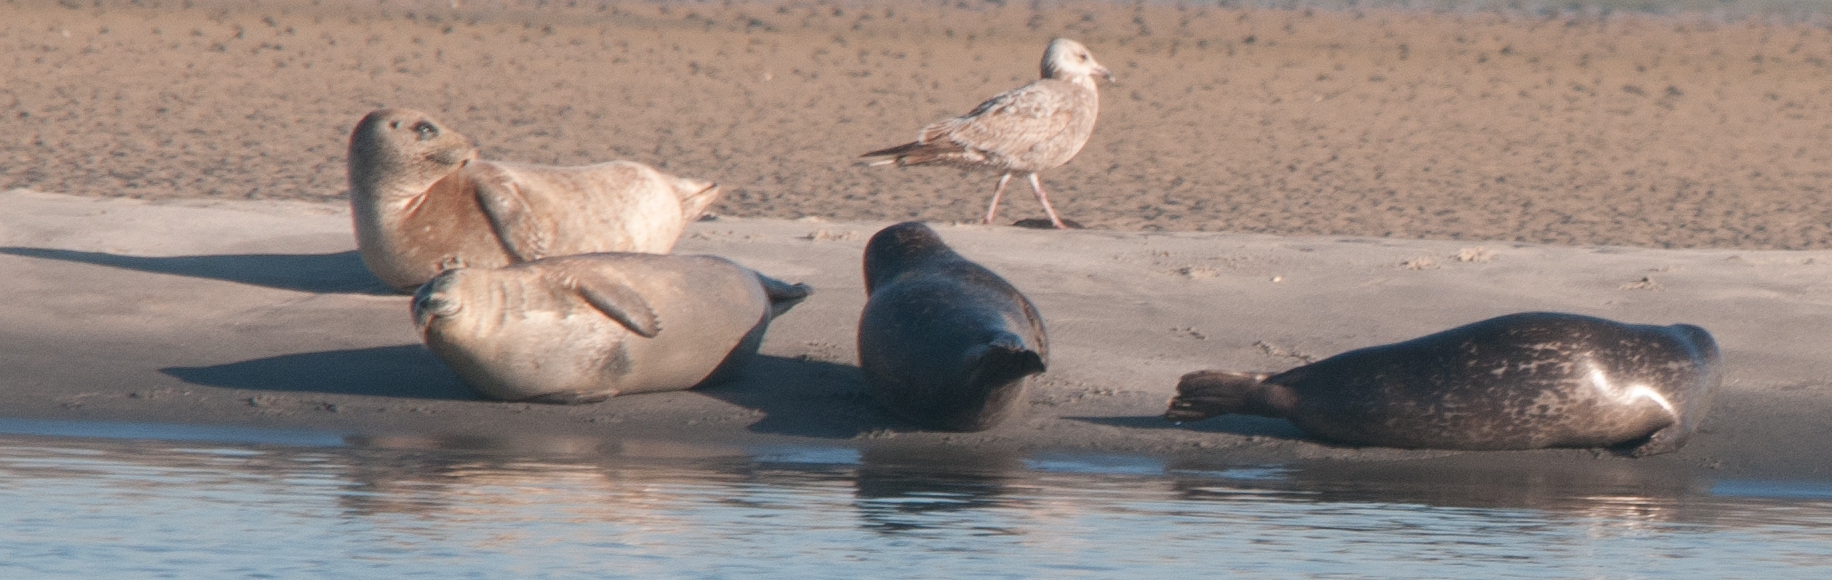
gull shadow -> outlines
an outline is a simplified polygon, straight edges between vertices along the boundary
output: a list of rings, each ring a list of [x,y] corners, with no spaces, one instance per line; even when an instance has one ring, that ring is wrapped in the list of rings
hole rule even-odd
[[[107,253],[28,247],[0,247],[0,254],[92,264],[140,271],[228,281],[280,289],[319,293],[353,293],[385,295],[398,293],[370,273],[356,250],[325,254],[236,254],[158,257],[133,256]]]
[[[825,438],[849,438],[871,431],[904,427],[880,408],[865,389],[863,376],[857,366],[759,354],[751,360],[739,378],[695,390],[705,395],[764,413],[765,417],[748,428],[754,432]]]
[[[431,399],[473,400],[477,398],[465,384],[421,344],[291,354],[212,366],[161,368],[160,372],[190,383],[211,386],[255,390],[309,392]]]
[[[1244,436],[1263,436],[1290,439],[1310,439],[1310,437],[1288,420],[1248,415],[1230,414],[1194,421],[1176,422],[1157,416],[1089,417],[1066,417],[1067,419],[1103,425],[1142,429],[1174,429],[1203,432],[1225,433]]]

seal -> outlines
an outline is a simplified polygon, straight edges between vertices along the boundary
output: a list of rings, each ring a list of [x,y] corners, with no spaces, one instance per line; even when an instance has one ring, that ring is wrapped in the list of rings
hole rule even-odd
[[[670,252],[686,224],[699,216],[721,193],[716,183],[667,175],[639,163],[620,161],[573,167],[559,167],[478,160],[478,148],[470,138],[447,128],[420,111],[382,108],[363,117],[351,134],[348,159],[351,207],[358,247],[365,264],[379,279],[401,290],[412,290],[444,269],[454,267],[495,267],[552,256],[599,252]]]
[[[1720,353],[1706,329],[1686,324],[1663,326],[1628,324],[1576,314],[1527,312],[1493,318],[1403,342],[1354,350],[1277,374],[1200,371],[1183,376],[1165,417],[1180,422],[1234,412],[1287,419],[1314,437],[1339,443],[1410,448],[1481,450],[1630,446],[1631,455],[1642,456],[1678,451],[1697,428],[1722,380]]]
[[[735,377],[757,350],[770,321],[813,293],[808,286],[774,280],[720,257],[618,253],[597,253],[539,259],[498,268],[456,268],[443,271],[418,289],[412,301],[413,316],[425,344],[483,398],[554,403],[586,403],[624,394],[687,389]]]
[[[1013,286],[993,272],[956,254],[932,229],[914,221],[887,227],[869,239],[862,259],[867,297],[858,328],[858,349],[861,369],[874,396],[895,415],[930,429],[976,431],[991,428],[1021,407],[1027,377],[1047,369],[1048,345],[1043,322],[1032,303]]]

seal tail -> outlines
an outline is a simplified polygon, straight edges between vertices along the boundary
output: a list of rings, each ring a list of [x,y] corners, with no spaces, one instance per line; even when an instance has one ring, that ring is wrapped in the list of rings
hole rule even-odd
[[[671,177],[671,186],[680,199],[685,220],[690,222],[699,219],[706,209],[722,196],[722,188],[716,183],[702,180],[680,177]]]
[[[1224,414],[1248,412],[1252,405],[1253,399],[1270,375],[1263,373],[1247,373],[1211,370],[1204,370],[1189,373],[1181,377],[1177,389],[1177,395],[1170,400],[1164,418],[1174,421],[1188,421],[1204,419]]]
[[[814,293],[814,289],[806,284],[798,283],[792,284],[760,274],[756,274],[770,302],[772,318],[782,315]]]

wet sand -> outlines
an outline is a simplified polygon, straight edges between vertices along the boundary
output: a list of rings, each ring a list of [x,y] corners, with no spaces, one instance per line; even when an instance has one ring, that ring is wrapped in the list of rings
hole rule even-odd
[[[1719,23],[1698,15],[1561,15],[1242,9],[1151,3],[736,2],[732,3],[169,1],[70,3],[10,0],[0,25],[0,186],[93,196],[330,200],[344,197],[343,157],[348,130],[368,110],[388,105],[426,110],[482,143],[485,158],[566,164],[629,158],[723,183],[729,191],[715,212],[741,217],[969,221],[982,212],[995,178],[947,169],[866,169],[852,164],[859,153],[907,141],[929,121],[964,113],[983,98],[1035,78],[1041,48],[1054,35],[1078,38],[1115,71],[1093,139],[1075,161],[1043,174],[1063,214],[1096,229],[1240,232],[1697,248],[1816,249],[1832,247],[1832,140],[1832,32],[1809,24]],[[1004,214],[1013,220],[1042,214],[1034,200],[1020,192]]]

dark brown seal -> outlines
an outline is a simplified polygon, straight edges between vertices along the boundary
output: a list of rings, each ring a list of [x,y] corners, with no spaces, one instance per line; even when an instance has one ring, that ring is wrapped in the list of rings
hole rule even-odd
[[[927,225],[910,222],[891,226],[875,234],[865,248],[863,263],[868,300],[859,319],[858,344],[861,368],[875,397],[896,415],[927,428],[966,431],[983,430],[994,426],[1023,405],[1026,377],[1046,370],[1048,354],[1047,338],[1041,317],[1026,297],[998,275],[952,251]]]
[[[1200,371],[1184,375],[1165,417],[1181,421],[1235,413],[1287,418],[1313,437],[1341,443],[1411,448],[1491,450],[1632,445],[1634,456],[1672,452],[1682,447],[1701,421],[1723,377],[1718,346],[1707,331],[1694,325],[1637,325],[1572,314],[1533,312],[1498,317],[1403,342],[1354,350],[1277,374]]]
[[[619,161],[570,168],[478,160],[473,140],[436,122],[424,113],[405,109],[381,109],[368,114],[351,133],[348,161],[351,203],[357,241],[364,263],[381,280],[404,291],[415,288],[446,267],[495,267],[544,257],[599,252],[668,253],[687,223],[697,218],[720,194],[717,186],[709,182],[671,176],[639,163]]]

